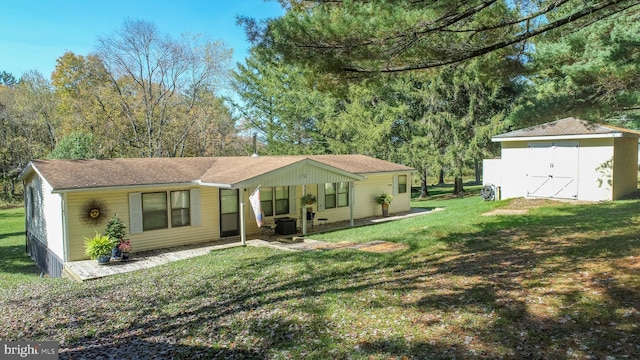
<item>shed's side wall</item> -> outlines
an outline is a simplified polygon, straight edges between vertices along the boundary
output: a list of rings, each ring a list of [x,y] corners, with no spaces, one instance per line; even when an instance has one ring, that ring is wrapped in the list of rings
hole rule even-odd
[[[578,184],[578,200],[595,201],[601,201],[612,200],[613,182],[613,169],[614,143],[613,138],[603,138],[601,139],[584,139],[579,141],[579,161]]]
[[[614,155],[613,180],[613,200],[619,199],[637,190],[638,184],[638,140],[635,138],[615,138]]]
[[[503,169],[504,162],[500,159],[484,159],[482,167],[483,175],[482,180],[483,185],[491,184],[497,187],[501,188],[503,180],[503,173],[509,169]],[[499,194],[496,194],[498,201],[503,197]]]
[[[502,171],[500,184],[495,184],[500,186],[501,199],[505,199],[519,197],[525,197],[527,194],[527,177],[526,179],[527,170],[526,166],[529,158],[529,153],[528,142],[503,142],[501,152],[501,163],[500,167]]]
[[[134,191],[128,190],[118,190],[78,192],[68,193],[69,225],[69,261],[81,260],[87,258],[84,254],[84,237],[93,237],[96,231],[104,233],[106,226],[106,221],[96,225],[83,223],[80,219],[83,206],[86,202],[96,199],[105,203],[109,209],[110,215],[117,214],[127,227],[127,236],[131,241],[134,252],[204,242],[219,239],[219,208],[218,201],[219,193],[218,188],[208,187],[200,187],[200,203],[201,225],[155,230],[134,234],[129,233],[130,227],[128,195],[131,192],[147,192],[181,190],[190,190],[193,186],[175,186],[171,187],[159,187],[139,188]]]

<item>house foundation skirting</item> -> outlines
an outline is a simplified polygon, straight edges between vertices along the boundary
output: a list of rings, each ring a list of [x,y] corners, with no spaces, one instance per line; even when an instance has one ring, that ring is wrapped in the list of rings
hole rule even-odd
[[[61,277],[63,266],[63,261],[56,255],[47,248],[47,246],[34,235],[27,231],[26,238],[27,236],[27,252],[29,255],[40,268],[44,272],[48,274],[52,277]]]

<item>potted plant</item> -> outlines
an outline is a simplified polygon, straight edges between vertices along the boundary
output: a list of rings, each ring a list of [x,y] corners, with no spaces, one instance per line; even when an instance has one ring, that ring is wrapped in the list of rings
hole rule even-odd
[[[317,200],[316,196],[312,194],[308,193],[301,197],[301,204],[304,205],[310,205],[314,204]]]
[[[108,263],[110,259],[115,243],[109,236],[100,234],[96,230],[96,235],[92,238],[84,237],[85,243],[85,254],[93,260],[97,260],[99,264],[100,263]]]
[[[105,234],[114,240],[114,246],[112,249],[112,257],[118,259],[122,257],[122,251],[119,245],[121,243],[124,241],[124,237],[126,234],[126,226],[122,220],[118,216],[118,214],[116,214],[107,222]]]
[[[132,248],[130,240],[126,239],[119,242],[117,246],[121,252],[122,260],[129,260],[131,255],[131,252]]]
[[[388,207],[392,200],[392,195],[385,193],[380,194],[382,195],[377,196],[375,200],[376,200],[377,203],[382,205],[382,211],[383,217],[388,217],[389,213],[388,212]]]

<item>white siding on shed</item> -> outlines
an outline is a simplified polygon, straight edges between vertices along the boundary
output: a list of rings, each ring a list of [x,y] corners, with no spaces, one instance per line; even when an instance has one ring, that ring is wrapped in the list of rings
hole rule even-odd
[[[569,198],[591,201],[613,200],[635,191],[637,187],[637,138],[594,138],[572,141],[502,141],[501,159],[484,161],[485,171],[484,183],[493,183],[501,188],[501,199],[530,196],[534,197]],[[552,182],[560,177],[556,184]]]

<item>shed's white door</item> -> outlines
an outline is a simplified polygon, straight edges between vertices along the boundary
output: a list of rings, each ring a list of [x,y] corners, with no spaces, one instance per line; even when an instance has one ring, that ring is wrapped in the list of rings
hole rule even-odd
[[[566,198],[577,199],[578,184],[577,177],[578,173],[579,159],[578,142],[546,142],[544,143],[533,143],[529,144],[529,170],[527,176],[527,195],[533,197]]]

